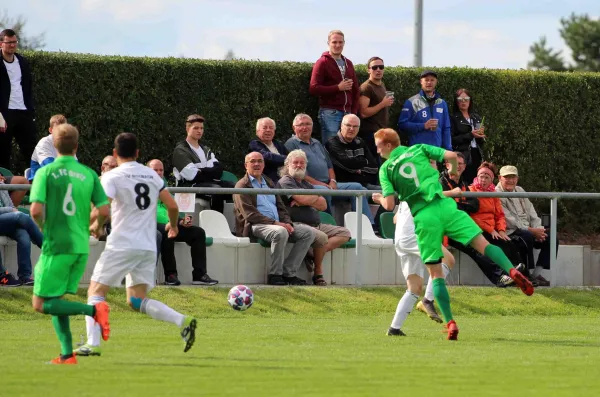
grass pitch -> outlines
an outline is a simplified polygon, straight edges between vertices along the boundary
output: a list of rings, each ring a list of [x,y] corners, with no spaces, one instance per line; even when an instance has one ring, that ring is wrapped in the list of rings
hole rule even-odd
[[[30,307],[31,288],[0,289],[1,380],[0,396],[314,396],[598,396],[600,392],[600,289],[539,289],[531,299],[514,290],[456,287],[450,289],[456,319],[460,329],[459,342],[447,342],[440,326],[415,310],[402,328],[409,336],[392,338],[385,335],[403,288],[255,288],[255,304],[249,311],[241,313],[229,309],[226,300],[227,288],[157,288],[150,295],[181,311],[196,315],[199,321],[196,343],[190,352],[183,354],[183,344],[174,325],[155,321],[138,313],[131,312],[124,303],[124,290],[116,290],[107,297],[112,309],[112,338],[104,344],[102,357],[80,357],[78,366],[51,366],[44,363],[59,354],[59,347],[49,317],[34,313]],[[82,316],[72,318],[71,325],[75,343],[85,332],[85,323]],[[85,291],[81,290],[74,299],[83,301]]]

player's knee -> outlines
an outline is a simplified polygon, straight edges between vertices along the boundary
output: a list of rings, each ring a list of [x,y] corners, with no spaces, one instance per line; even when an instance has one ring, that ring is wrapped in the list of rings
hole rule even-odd
[[[41,299],[34,296],[32,300],[32,306],[33,308],[36,312],[44,314],[43,305],[44,301]]]

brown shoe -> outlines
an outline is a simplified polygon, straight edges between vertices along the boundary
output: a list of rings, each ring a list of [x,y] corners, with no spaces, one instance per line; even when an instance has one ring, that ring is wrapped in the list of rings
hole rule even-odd
[[[546,279],[540,275],[538,275],[535,279],[537,282],[539,286],[543,286],[546,287],[550,286],[550,282]]]

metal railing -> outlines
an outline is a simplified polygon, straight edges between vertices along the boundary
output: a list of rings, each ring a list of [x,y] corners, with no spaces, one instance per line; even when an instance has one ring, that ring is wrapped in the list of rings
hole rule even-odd
[[[356,253],[356,284],[360,286],[360,270],[362,250],[362,196],[370,196],[374,193],[378,193],[382,191],[370,190],[325,190],[295,189],[265,189],[243,188],[217,188],[195,187],[169,187],[168,190],[173,193],[222,194],[244,194],[257,195],[261,194],[278,195],[314,195],[340,197],[356,197],[357,229],[355,255]],[[557,205],[559,199],[600,199],[600,193],[578,193],[556,192],[462,192],[455,197],[486,197],[509,198],[534,198],[551,200],[550,213],[550,269],[556,269],[556,258],[557,248],[556,244],[557,222]],[[10,185],[0,184],[0,190],[16,191],[21,190],[30,190],[31,185]]]

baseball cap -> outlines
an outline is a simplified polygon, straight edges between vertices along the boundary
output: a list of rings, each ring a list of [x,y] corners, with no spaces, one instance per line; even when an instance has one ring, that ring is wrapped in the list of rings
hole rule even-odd
[[[502,176],[513,175],[518,176],[518,171],[516,167],[511,165],[506,165],[501,168],[499,173],[501,177]]]
[[[437,80],[437,73],[431,70],[425,70],[420,74],[420,78],[423,78],[427,76],[432,76],[436,78]]]

